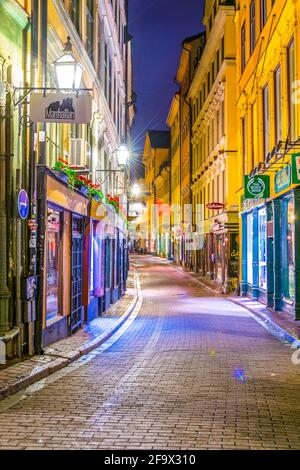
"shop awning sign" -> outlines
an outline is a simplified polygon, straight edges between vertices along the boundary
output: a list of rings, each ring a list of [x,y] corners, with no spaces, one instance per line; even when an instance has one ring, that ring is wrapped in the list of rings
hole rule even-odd
[[[292,155],[292,183],[295,184],[300,184],[300,153],[297,153]]]
[[[92,98],[90,94],[76,94],[54,93],[44,94],[36,93],[31,95],[30,104],[30,118],[32,122],[39,123],[58,123],[81,124],[88,124],[92,118]]]
[[[291,169],[289,165],[286,165],[284,168],[276,173],[274,182],[275,184],[275,193],[278,193],[289,187],[291,183]]]
[[[270,197],[270,177],[266,175],[257,175],[252,177],[248,176],[244,176],[244,187],[245,199],[255,199],[266,198]]]

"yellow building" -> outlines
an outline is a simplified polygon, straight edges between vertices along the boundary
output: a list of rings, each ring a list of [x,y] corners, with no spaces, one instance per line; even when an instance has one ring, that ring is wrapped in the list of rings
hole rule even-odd
[[[196,65],[203,42],[203,33],[198,34],[184,39],[182,43],[182,49],[179,66],[177,71],[176,80],[180,87],[179,93],[180,97],[180,108],[179,113],[180,123],[180,185],[181,195],[182,219],[181,259],[183,264],[188,267],[191,267],[191,262],[192,250],[190,250],[189,240],[192,228],[192,224],[190,207],[192,203],[191,180],[191,108],[189,99],[187,98],[191,83],[196,69]]]
[[[203,22],[206,28],[206,38],[199,53],[194,77],[189,92],[192,111],[192,186],[194,223],[199,234],[199,222],[202,221],[201,235],[193,253],[193,267],[203,275],[219,284],[225,292],[237,286],[238,266],[238,197],[239,181],[237,175],[238,160],[237,156],[236,93],[236,53],[235,30],[235,8],[231,1],[216,2],[206,1]]]
[[[171,236],[170,257],[177,263],[181,263],[181,222],[182,218],[181,207],[181,160],[180,117],[180,93],[176,93],[173,98],[166,122],[170,129],[170,154],[171,176],[171,209],[170,220]]]
[[[156,212],[158,219],[158,235],[156,249],[157,254],[164,257],[169,257],[170,253],[170,240],[171,242],[170,233],[170,177],[171,176],[170,169],[170,161],[169,158],[163,161],[159,168],[158,173],[155,178],[154,182],[154,186],[156,206]]]
[[[145,141],[143,156],[143,161],[145,168],[145,185],[148,220],[146,247],[147,252],[150,253],[156,254],[160,252],[160,238],[161,228],[160,230],[159,206],[166,198],[165,203],[169,205],[168,189],[167,192],[161,189],[161,180],[168,171],[166,164],[163,170],[162,165],[169,161],[169,155],[170,135],[168,131],[148,130]]]
[[[300,280],[299,276],[300,258],[299,238],[300,234],[299,157],[300,116],[299,95],[300,63],[299,55],[300,51],[300,2],[292,0],[263,0],[240,0],[236,16],[238,64],[238,102],[239,193],[241,217],[241,248],[242,252],[241,275],[241,287],[242,295],[248,295],[263,302],[276,310],[290,311],[300,320]]]

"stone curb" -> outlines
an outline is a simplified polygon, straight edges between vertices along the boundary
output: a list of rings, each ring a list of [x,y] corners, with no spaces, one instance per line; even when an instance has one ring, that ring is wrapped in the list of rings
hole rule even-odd
[[[290,333],[278,325],[269,318],[264,314],[262,312],[258,312],[254,309],[249,306],[238,301],[231,297],[228,297],[227,300],[245,309],[250,312],[256,321],[257,321],[264,327],[274,336],[281,342],[287,342],[294,345],[299,348],[300,347],[300,343],[299,339],[290,334]]]
[[[87,342],[76,350],[74,350],[72,356],[68,358],[67,357],[59,356],[48,364],[46,364],[36,368],[33,373],[27,377],[17,378],[15,382],[14,381],[0,390],[0,401],[18,392],[58,371],[74,362],[81,357],[86,355],[103,344],[120,329],[129,318],[130,317],[138,302],[139,296],[138,275],[135,269],[134,271],[134,286],[135,292],[133,301],[129,306],[125,314],[121,317],[119,322],[112,328],[103,332],[102,334],[92,340]],[[53,356],[45,354],[45,357],[53,357]]]

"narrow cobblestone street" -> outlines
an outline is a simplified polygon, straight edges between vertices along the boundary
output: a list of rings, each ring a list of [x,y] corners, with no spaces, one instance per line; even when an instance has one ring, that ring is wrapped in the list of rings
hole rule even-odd
[[[142,307],[138,316],[121,337],[110,347],[78,367],[70,366],[64,370],[64,375],[52,376],[51,381],[38,384],[35,392],[0,413],[0,449],[9,449],[235,449],[300,449],[300,369],[291,362],[292,350],[275,338],[241,308],[222,297],[211,296],[191,281],[190,277],[159,260],[145,256],[132,258],[140,275],[143,299]]]

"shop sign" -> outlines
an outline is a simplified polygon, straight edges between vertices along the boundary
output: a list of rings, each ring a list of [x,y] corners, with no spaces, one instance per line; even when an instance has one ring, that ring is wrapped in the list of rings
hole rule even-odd
[[[291,169],[289,165],[286,165],[283,169],[277,172],[275,176],[275,193],[278,193],[289,187],[291,183]]]
[[[18,199],[18,209],[19,215],[23,220],[27,219],[27,218],[29,214],[29,200],[27,192],[23,189],[19,192]]]
[[[37,293],[37,277],[35,276],[31,276],[26,278],[22,278],[21,283],[21,296],[23,300],[29,301],[35,298]]]
[[[212,225],[212,230],[215,231],[219,231],[224,229],[225,228],[223,223],[219,220],[215,219],[214,223]]]
[[[254,177],[245,176],[244,181],[244,185],[245,199],[253,199],[266,198],[270,197],[270,177],[265,175],[260,176],[252,176]]]
[[[292,183],[295,184],[300,184],[300,153],[297,153],[292,155]]]
[[[70,94],[58,93],[40,94],[36,93],[31,95],[30,106],[30,118],[32,122],[52,123],[88,124],[92,118],[92,98],[90,94]]]
[[[215,202],[211,202],[213,203],[209,203],[206,205],[207,209],[212,210],[220,210],[224,209],[224,205],[223,203]]]

